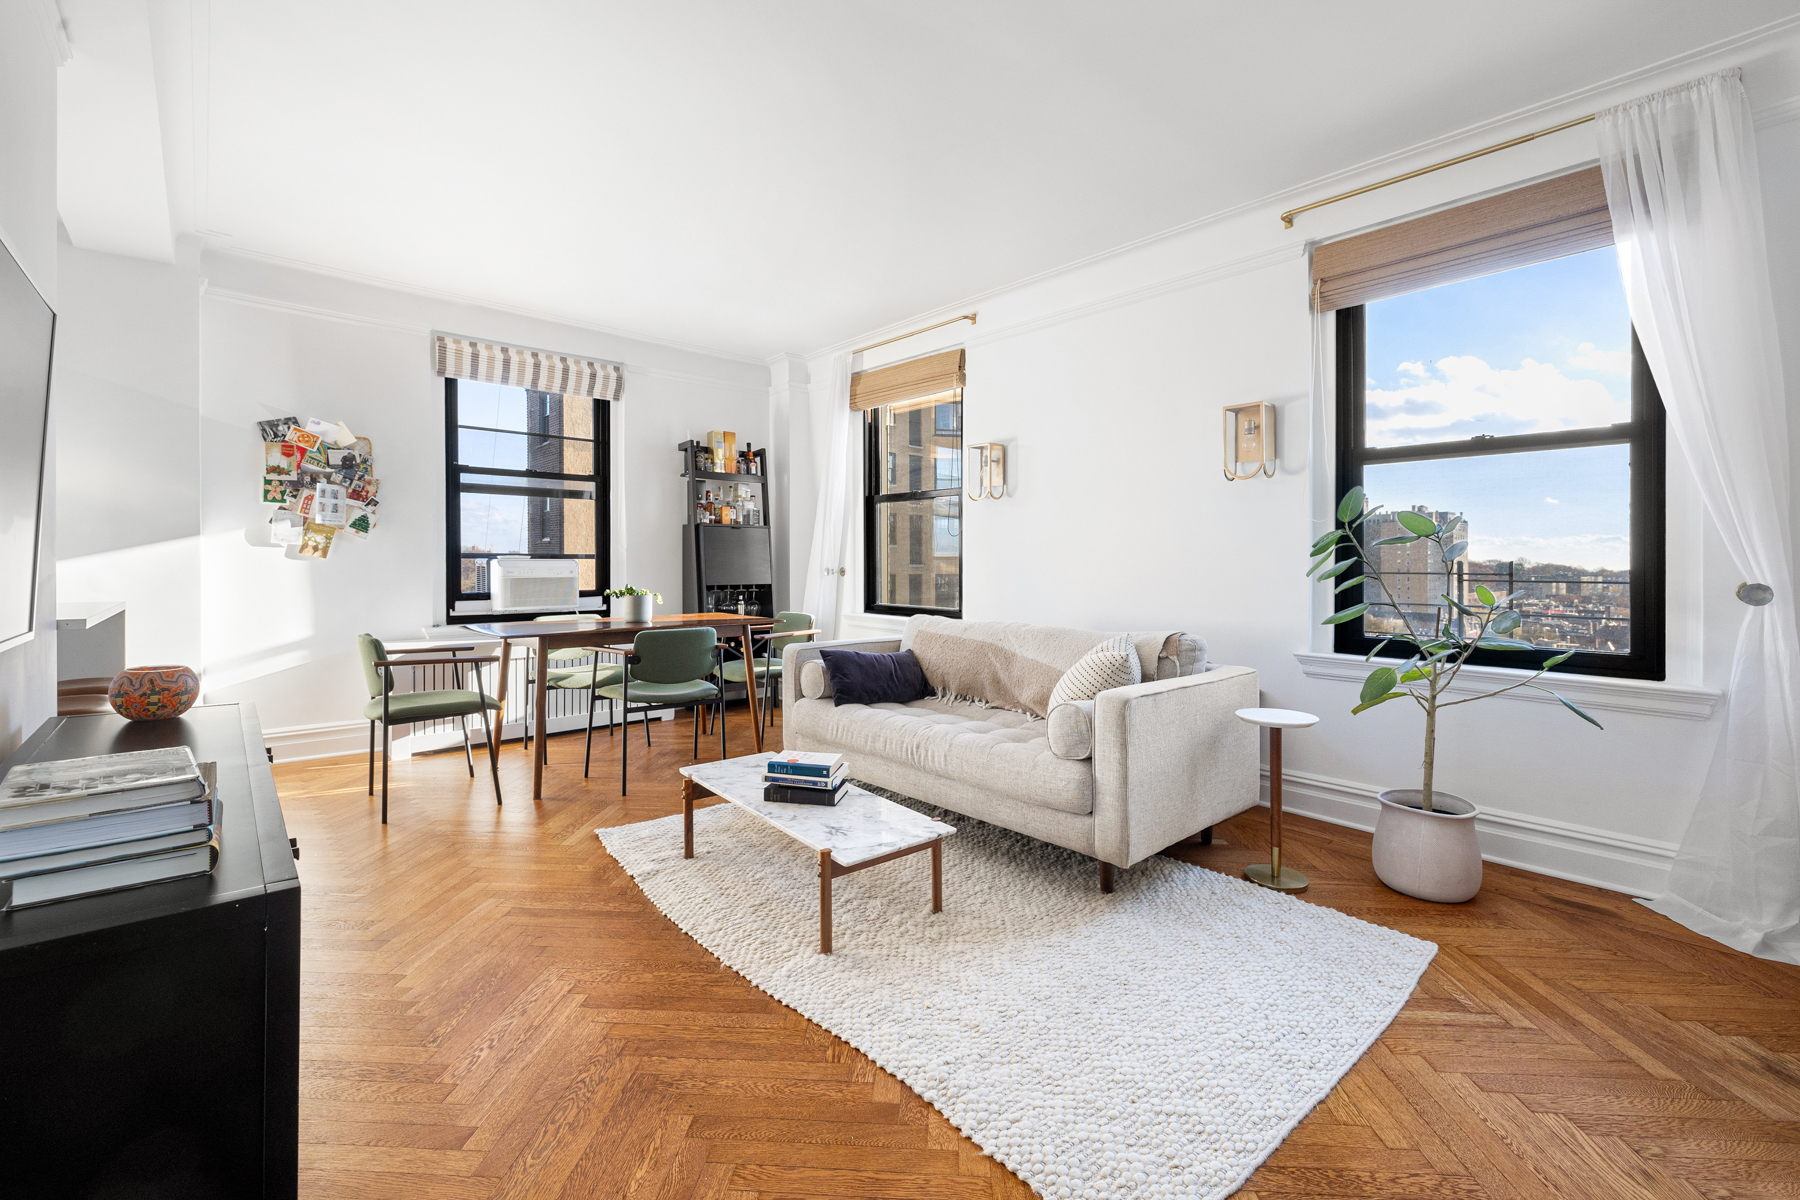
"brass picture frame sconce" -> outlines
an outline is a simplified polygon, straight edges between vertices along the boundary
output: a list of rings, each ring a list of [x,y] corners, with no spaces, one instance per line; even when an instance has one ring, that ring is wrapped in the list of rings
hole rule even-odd
[[[966,449],[965,470],[974,486],[966,493],[971,501],[1004,498],[1006,477],[1005,464],[1005,446],[1001,443],[970,444]],[[968,470],[971,462],[977,463],[976,469]]]
[[[1276,444],[1275,404],[1268,402],[1255,402],[1224,407],[1224,476],[1229,481],[1243,480],[1263,475],[1274,478],[1277,463]]]

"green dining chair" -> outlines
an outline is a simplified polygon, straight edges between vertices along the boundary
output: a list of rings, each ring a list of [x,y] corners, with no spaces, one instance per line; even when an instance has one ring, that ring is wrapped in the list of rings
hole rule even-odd
[[[387,824],[388,782],[392,725],[460,718],[464,728],[465,750],[471,777],[475,775],[468,741],[467,716],[480,713],[489,754],[496,804],[503,803],[497,769],[498,753],[497,739],[489,721],[489,711],[498,711],[501,704],[481,687],[481,665],[498,663],[498,658],[422,658],[414,656],[391,659],[382,641],[366,633],[358,636],[359,652],[371,698],[363,709],[370,724],[370,766],[369,795],[374,795],[375,727],[381,724],[381,824]],[[475,690],[451,689],[395,693],[393,667],[438,666],[469,667],[474,674]]]
[[[708,680],[719,668],[719,645],[716,631],[711,626],[641,632],[635,637],[621,682],[598,687],[597,694],[618,702],[621,716],[628,720],[633,703],[645,717],[647,744],[649,739],[648,714],[654,711],[687,708],[694,712],[693,755],[697,760],[701,710],[719,704],[723,691]],[[620,738],[621,796],[627,792],[628,733]],[[721,760],[726,756],[725,729],[722,712],[719,717]],[[589,766],[584,760],[584,778]],[[593,705],[590,699],[590,727]]]
[[[759,707],[760,727],[758,735],[766,735],[771,707],[770,694],[779,699],[783,652],[787,645],[812,639],[812,633],[783,637],[784,633],[812,630],[814,620],[809,614],[793,612],[776,613],[774,626],[761,636],[768,637],[768,644],[754,662],[757,684],[763,699]],[[747,673],[745,660],[741,656],[722,663],[721,678],[728,683],[744,684]]]

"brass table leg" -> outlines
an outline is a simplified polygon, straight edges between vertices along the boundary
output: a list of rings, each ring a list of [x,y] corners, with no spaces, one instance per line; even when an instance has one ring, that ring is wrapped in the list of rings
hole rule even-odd
[[[1303,873],[1281,866],[1281,815],[1282,729],[1271,726],[1269,730],[1270,744],[1270,786],[1271,862],[1267,864],[1253,864],[1246,867],[1243,873],[1247,879],[1260,886],[1285,892],[1301,892],[1309,886],[1310,880]]]

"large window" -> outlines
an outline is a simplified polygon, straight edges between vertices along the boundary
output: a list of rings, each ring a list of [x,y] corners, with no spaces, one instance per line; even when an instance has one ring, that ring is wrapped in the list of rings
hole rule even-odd
[[[865,611],[898,614],[928,613],[960,616],[962,439],[961,390],[864,409],[867,450],[865,516]]]
[[[600,399],[446,378],[448,583],[451,620],[471,615],[457,612],[458,603],[489,600],[489,565],[498,554],[577,560],[580,595],[596,596],[608,587],[608,404]]]
[[[1337,310],[1338,496],[1359,485],[1387,514],[1366,523],[1364,546],[1406,534],[1391,514],[1412,509],[1453,528],[1462,552],[1451,562],[1427,561],[1428,542],[1402,542],[1373,549],[1374,564],[1395,583],[1390,596],[1370,582],[1337,593],[1338,611],[1367,601],[1366,615],[1336,626],[1336,650],[1364,655],[1402,629],[1401,608],[1423,630],[1455,615],[1445,596],[1463,602],[1480,585],[1505,596],[1524,621],[1516,636],[1541,647],[1537,652],[1477,651],[1472,663],[1528,667],[1566,649],[1575,652],[1558,671],[1655,679],[1663,678],[1664,452],[1662,405],[1631,327],[1613,250],[1608,246]],[[1412,647],[1394,642],[1382,654],[1405,657]]]

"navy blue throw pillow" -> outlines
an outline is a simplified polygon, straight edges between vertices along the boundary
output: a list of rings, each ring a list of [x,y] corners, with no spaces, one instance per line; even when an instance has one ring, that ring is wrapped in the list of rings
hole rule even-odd
[[[830,681],[835,705],[854,704],[903,703],[931,696],[936,692],[929,683],[915,654],[910,650],[893,653],[872,653],[824,648],[820,653],[823,667]]]

